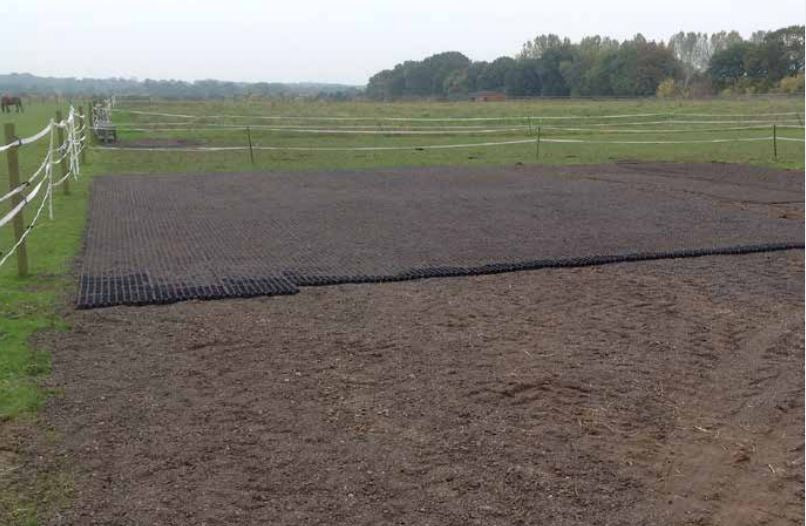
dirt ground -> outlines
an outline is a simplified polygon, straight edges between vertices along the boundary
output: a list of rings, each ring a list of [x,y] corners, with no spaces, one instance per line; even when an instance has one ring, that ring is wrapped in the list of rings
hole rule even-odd
[[[182,303],[165,306],[123,307],[71,312],[71,331],[42,337],[42,344],[53,351],[52,397],[42,417],[57,440],[54,455],[74,465],[75,500],[50,524],[193,525],[269,524],[564,525],[617,524],[802,524],[804,499],[804,358],[803,251],[764,254],[724,256],[378,284],[306,288],[295,296]]]

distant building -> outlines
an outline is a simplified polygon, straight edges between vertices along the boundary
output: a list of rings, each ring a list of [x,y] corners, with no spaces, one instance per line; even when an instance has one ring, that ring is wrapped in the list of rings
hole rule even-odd
[[[494,91],[478,91],[470,94],[470,100],[478,102],[499,101],[503,101],[507,99],[507,95],[502,92]]]

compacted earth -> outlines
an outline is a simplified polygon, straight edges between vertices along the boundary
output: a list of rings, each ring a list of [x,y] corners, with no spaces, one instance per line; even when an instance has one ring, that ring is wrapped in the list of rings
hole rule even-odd
[[[118,307],[72,312],[70,331],[42,338],[53,353],[52,397],[43,416],[56,440],[54,456],[69,459],[75,480],[73,501],[51,524],[502,524],[802,524],[804,498],[803,251],[795,250],[764,254],[721,256],[390,283],[307,288],[295,296],[187,302],[164,306]]]

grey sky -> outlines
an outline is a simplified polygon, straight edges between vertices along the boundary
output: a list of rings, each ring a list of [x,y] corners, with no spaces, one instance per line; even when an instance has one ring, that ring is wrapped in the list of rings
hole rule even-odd
[[[167,78],[190,80],[205,78],[246,81],[312,81],[363,84],[371,74],[407,59],[418,59],[439,51],[458,50],[479,61],[517,53],[522,43],[541,33],[555,33],[575,39],[595,33],[623,39],[640,32],[650,39],[666,39],[679,30],[712,32],[734,28],[745,36],[758,29],[772,29],[805,22],[806,14],[803,0],[676,0],[668,3],[645,0],[408,0],[404,2],[357,0],[293,0],[271,1],[245,0],[190,1],[166,0],[0,0],[0,46],[0,73],[25,72],[49,76]]]

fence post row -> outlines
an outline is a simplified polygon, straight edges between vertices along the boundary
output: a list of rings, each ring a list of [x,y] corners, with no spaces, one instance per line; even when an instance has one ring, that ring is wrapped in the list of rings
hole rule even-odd
[[[25,228],[23,220],[23,210],[21,210],[12,218],[15,243],[19,244],[17,248],[16,254],[18,270],[18,276],[25,277],[28,273],[28,265],[26,244],[23,238]],[[6,151],[9,180],[8,190],[12,191],[20,186],[18,154],[18,145],[14,145]],[[13,123],[6,123],[4,127],[6,144],[10,144],[17,140],[15,132],[15,127]],[[22,202],[24,198],[20,192],[10,197],[11,211]]]
[[[61,171],[61,179],[57,184],[64,184],[64,194],[69,194],[69,177],[78,175],[80,166],[86,159],[85,150],[88,144],[90,127],[85,123],[85,115],[82,107],[78,112],[71,106],[68,118],[63,121],[61,110],[55,112],[55,121],[51,119],[47,127],[33,136],[21,139],[17,137],[14,123],[4,123],[5,143],[0,144],[0,152],[5,153],[8,171],[8,194],[0,193],[0,202],[7,200],[11,203],[8,212],[0,215],[0,226],[12,225],[14,241],[11,249],[7,253],[0,252],[0,265],[4,264],[15,252],[19,278],[29,275],[26,237],[30,232],[46,205],[50,204],[50,216],[52,220],[52,197],[54,184],[51,171],[56,162],[53,156],[58,154]],[[31,177],[21,181],[18,150],[23,146],[39,140],[47,137],[47,152],[41,165]],[[26,226],[24,222],[25,208],[38,194],[43,196],[38,209],[29,219],[30,223]],[[58,145],[54,145],[54,137],[58,137]]]

